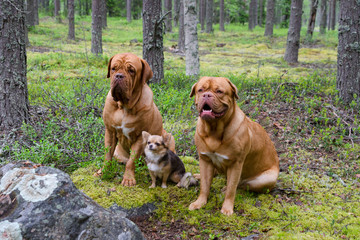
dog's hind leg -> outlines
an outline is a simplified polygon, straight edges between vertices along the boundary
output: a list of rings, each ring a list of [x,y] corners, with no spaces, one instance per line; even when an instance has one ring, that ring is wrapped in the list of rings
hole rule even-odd
[[[278,176],[278,169],[270,169],[266,171],[262,173],[262,174],[252,178],[241,180],[239,184],[239,188],[256,192],[263,193],[271,190],[276,184]]]
[[[119,143],[116,147],[114,154],[115,155],[113,155],[116,160],[121,163],[125,163],[126,164],[129,159],[130,156],[128,152],[127,153]]]

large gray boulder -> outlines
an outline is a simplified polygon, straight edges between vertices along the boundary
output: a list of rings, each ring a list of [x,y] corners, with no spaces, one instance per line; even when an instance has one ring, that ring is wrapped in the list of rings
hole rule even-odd
[[[19,240],[23,239],[34,240],[46,239],[59,240],[75,239],[122,240],[133,239],[135,240],[144,239],[143,235],[135,224],[126,218],[124,214],[120,211],[110,211],[100,206],[76,188],[67,174],[57,169],[21,162],[23,163],[10,163],[0,168],[0,240]]]

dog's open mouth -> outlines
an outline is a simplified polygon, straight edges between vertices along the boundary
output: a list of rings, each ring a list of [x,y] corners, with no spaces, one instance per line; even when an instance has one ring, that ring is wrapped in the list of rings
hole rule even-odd
[[[199,115],[201,115],[199,116],[205,120],[212,120],[216,118],[220,118],[221,117],[226,113],[227,109],[221,112],[216,112],[206,103],[205,103],[202,108]]]

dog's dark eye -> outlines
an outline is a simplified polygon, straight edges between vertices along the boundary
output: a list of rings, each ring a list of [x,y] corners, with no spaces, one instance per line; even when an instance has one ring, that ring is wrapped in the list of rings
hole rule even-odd
[[[160,146],[160,143],[156,143],[156,146]]]
[[[113,68],[110,69],[113,71],[115,71],[116,70],[114,66]]]
[[[133,68],[129,68],[129,70],[128,70],[130,74],[135,74],[135,70]]]
[[[198,91],[199,93],[203,92],[203,89],[199,89]]]
[[[149,141],[146,143],[149,145],[152,143]]]
[[[216,89],[216,93],[221,94],[225,93],[223,91],[218,89],[217,91]]]

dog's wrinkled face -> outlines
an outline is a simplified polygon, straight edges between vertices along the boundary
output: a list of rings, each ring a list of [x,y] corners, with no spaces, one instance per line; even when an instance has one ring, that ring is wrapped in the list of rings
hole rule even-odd
[[[230,82],[227,78],[217,77],[202,77],[198,82],[193,85],[190,96],[191,97],[195,95],[195,104],[201,118],[206,121],[211,121],[219,119],[226,115],[229,109],[236,103],[234,98],[238,98],[236,86]]]
[[[110,60],[108,66],[108,72],[107,77],[111,79],[111,93],[115,102],[119,101],[123,104],[132,106],[136,100],[140,97],[137,95],[141,94],[142,86],[151,78],[152,78],[153,74],[147,62],[133,54],[128,53],[114,55]]]

